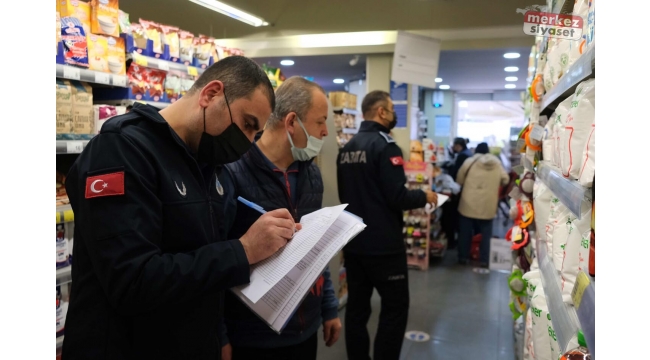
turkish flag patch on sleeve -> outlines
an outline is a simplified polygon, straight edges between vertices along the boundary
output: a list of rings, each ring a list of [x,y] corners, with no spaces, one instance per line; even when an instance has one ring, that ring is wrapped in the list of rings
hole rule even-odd
[[[404,164],[403,158],[401,156],[397,156],[395,157],[391,157],[390,160],[392,165],[397,166],[403,166]]]
[[[88,199],[96,197],[124,195],[125,193],[124,178],[124,170],[119,172],[116,172],[93,176],[89,176],[86,181],[85,198]]]

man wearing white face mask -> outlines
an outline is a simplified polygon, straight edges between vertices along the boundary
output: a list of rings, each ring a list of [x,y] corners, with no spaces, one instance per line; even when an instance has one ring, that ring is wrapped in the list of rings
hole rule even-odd
[[[242,233],[261,216],[258,212],[236,202],[238,196],[255,203],[268,211],[284,208],[289,210],[295,220],[322,207],[323,183],[319,169],[313,162],[313,158],[318,155],[327,132],[328,102],[322,87],[301,77],[293,77],[286,80],[276,91],[276,108],[270,117],[264,130],[252,147],[239,161],[227,165],[223,181],[234,190],[225,198],[224,211],[227,215],[225,232],[232,234]],[[316,359],[319,326],[323,323],[323,336],[327,346],[331,346],[337,341],[342,326],[337,313],[338,303],[330,277],[329,269],[325,269],[279,336],[232,294],[226,294],[224,310],[225,327],[229,344],[222,349],[223,359],[288,359],[305,360]]]

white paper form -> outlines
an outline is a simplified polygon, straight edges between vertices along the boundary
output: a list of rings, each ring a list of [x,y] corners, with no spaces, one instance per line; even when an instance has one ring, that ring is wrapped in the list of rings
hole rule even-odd
[[[250,283],[237,288],[243,294],[252,302],[255,303],[261,298],[299,263],[309,252],[323,236],[330,227],[339,217],[348,204],[343,204],[337,206],[324,208],[304,216],[303,215],[304,223],[300,220],[303,227],[285,247],[272,256],[253,266],[250,278]]]
[[[297,308],[329,262],[344,245],[365,228],[365,226],[358,217],[346,212],[341,214],[323,236],[299,263],[262,297],[256,304],[252,302],[237,289],[233,289],[234,293],[252,310],[270,326],[279,333]]]

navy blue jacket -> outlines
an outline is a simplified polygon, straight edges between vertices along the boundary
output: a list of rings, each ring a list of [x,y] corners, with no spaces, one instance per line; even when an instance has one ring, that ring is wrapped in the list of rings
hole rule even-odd
[[[220,179],[226,187],[234,189],[225,198],[226,223],[229,228],[228,235],[242,236],[260,216],[258,212],[245,206],[238,206],[236,198],[240,196],[259,205],[267,211],[284,208],[290,211],[295,221],[299,221],[302,216],[322,208],[323,184],[319,169],[312,161],[296,162],[292,168],[297,164],[297,175],[294,169],[293,174],[283,173],[277,169],[272,169],[271,164],[255,143],[250,151],[238,161],[227,165]],[[235,347],[275,348],[298,344],[306,340],[316,332],[322,322],[336,318],[338,314],[338,302],[330,277],[329,269],[327,268],[318,279],[280,335],[276,333],[230,292],[226,292],[224,317],[229,341]],[[289,179],[296,174],[298,179]],[[284,177],[280,179],[278,172]]]

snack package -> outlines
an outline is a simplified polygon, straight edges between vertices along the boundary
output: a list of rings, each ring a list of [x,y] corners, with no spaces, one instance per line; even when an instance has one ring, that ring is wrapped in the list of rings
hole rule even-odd
[[[583,201],[581,209],[581,219],[578,219],[571,213],[567,224],[568,234],[566,244],[564,248],[564,253],[562,265],[560,272],[562,296],[565,303],[572,304],[571,293],[575,284],[576,278],[579,271],[583,268],[586,272],[588,268],[588,255],[585,261],[584,256],[587,255],[590,240],[591,228],[591,214],[592,208],[591,203]],[[587,252],[580,252],[584,245],[587,247]],[[582,263],[587,267],[581,268],[581,254],[583,257]]]
[[[104,122],[112,117],[117,115],[117,111],[115,106],[107,105],[93,105],[94,112],[95,134],[99,134],[101,132],[101,128]]]
[[[211,54],[212,43],[210,42],[208,37],[203,35],[199,35],[199,37],[195,37],[193,42],[194,46],[194,52],[195,50],[194,56],[198,61],[198,66],[204,69],[209,65],[209,58]]]
[[[73,134],[94,134],[94,123],[93,98],[92,89],[88,84],[76,81],[71,83],[72,87],[72,100],[73,122]]]
[[[550,163],[554,163],[554,152],[555,140],[553,134],[555,123],[554,119],[556,115],[553,113],[547,122],[544,129],[544,134],[542,140],[542,159]]]
[[[554,145],[553,164],[558,167],[561,167],[562,155],[561,137],[563,136],[571,105],[572,97],[568,97],[568,98],[561,102],[558,106],[555,111],[555,119],[549,119],[549,121],[554,121],[553,130]]]
[[[552,261],[557,271],[561,271],[564,259],[564,253],[569,234],[573,230],[572,223],[576,218],[566,206],[560,202],[555,208],[556,216],[553,223],[552,245],[551,252]]]
[[[164,83],[166,75],[166,71],[150,69],[149,72],[149,97],[154,101],[159,101],[163,98],[164,90]]]
[[[89,65],[89,69],[102,72],[109,72],[108,55],[109,57],[108,43],[108,39],[106,36],[93,34],[89,34],[87,37],[88,41],[88,49]]]
[[[549,92],[554,86],[558,78],[556,66],[559,61],[557,57],[557,53],[555,52],[556,42],[559,39],[553,38],[549,38],[546,53],[544,58],[543,77],[543,82],[546,92]]]
[[[194,84],[195,80],[191,77],[190,76],[186,76],[181,78],[181,84],[180,97],[185,96],[187,92],[188,91],[189,91]]]
[[[64,55],[65,63],[71,65],[88,68],[88,53],[86,33],[85,33],[81,22],[77,18],[71,17],[63,17],[61,20],[61,39],[63,43]]]
[[[69,265],[68,258],[69,253],[68,252],[68,244],[66,239],[65,234],[64,224],[56,224],[56,269],[62,268]]]
[[[551,262],[553,262],[552,252],[553,250],[553,238],[555,223],[560,213],[559,205],[561,204],[558,198],[554,195],[552,195],[550,204],[548,220],[547,220],[543,230],[544,232],[544,238],[546,243],[547,249],[547,253]]]
[[[74,17],[80,21],[84,29],[85,34],[88,35],[91,33],[91,7],[89,3],[77,0],[57,0],[58,9],[61,17]]]
[[[144,49],[146,49],[147,45],[147,38],[144,29],[140,24],[136,23],[132,23],[131,26],[131,33],[134,40],[134,45],[139,48]]]
[[[583,163],[582,156],[592,130],[592,126],[595,122],[595,79],[590,79],[579,84],[574,95],[571,97],[570,108],[565,124],[565,128],[560,137],[561,160],[560,165],[563,177],[571,179],[578,179],[580,175],[581,167]]]
[[[160,27],[162,31],[162,40],[163,44],[168,45],[170,54],[170,57],[176,58],[180,58],[180,51],[179,28],[177,27],[165,25],[161,25]]]
[[[61,21],[60,14],[57,10],[56,15],[56,53],[58,56],[58,44],[61,40]]]
[[[72,93],[71,84],[67,81],[56,80],[56,134],[68,134],[73,132],[72,100]]]
[[[107,37],[108,52],[107,63],[108,68],[111,73],[118,75],[125,75],[126,71],[125,58],[125,40],[122,38]]]
[[[131,24],[129,18],[129,14],[121,10],[118,10],[118,16],[119,32],[122,33],[127,34],[131,34]]]
[[[535,356],[533,343],[532,326],[532,311],[529,307],[526,312],[525,322],[524,343],[524,349],[523,360],[535,360]]]
[[[559,348],[550,319],[551,317],[543,287],[540,282],[536,285],[534,293],[530,300],[531,319],[532,325],[532,336],[535,359],[557,359],[559,355]],[[530,272],[523,276],[525,277],[529,274]],[[557,353],[557,357],[553,355]]]
[[[144,31],[145,37],[153,42],[153,50],[154,54],[163,54],[163,45],[161,36],[162,32],[159,24],[152,21],[149,21],[141,19],[139,21]]]
[[[591,187],[593,184],[595,173],[595,121],[591,126],[591,130],[586,144],[582,156],[582,163],[580,167],[580,172],[578,180],[581,186],[587,187]]]
[[[178,34],[179,34],[179,42],[180,58],[181,62],[187,65],[191,65],[193,60],[194,51],[194,47],[193,43],[194,39],[194,35],[191,33],[186,31],[180,30]]]
[[[118,24],[119,10],[118,0],[92,0],[91,5],[92,5],[91,18],[91,31],[95,34],[107,35],[115,37],[119,37],[119,28]]]
[[[587,34],[589,31],[588,17],[589,11],[589,3],[592,1],[586,0],[576,0],[573,9],[573,16],[578,16],[583,19],[582,36],[580,40],[574,41],[569,41],[569,62],[572,64],[581,56],[586,48],[587,38]]]
[[[175,70],[172,70],[167,73],[165,80],[165,92],[169,101],[173,103],[180,98],[181,88],[181,81],[183,73]]]
[[[542,237],[545,238],[545,225],[549,218],[550,212],[551,202],[553,195],[552,191],[537,177],[534,184],[533,197],[534,219],[535,223],[535,227]]]
[[[147,69],[136,64],[132,62],[127,72],[127,76],[129,81],[129,86],[131,90],[132,95],[135,99],[140,100],[144,97],[148,90],[149,73]]]

